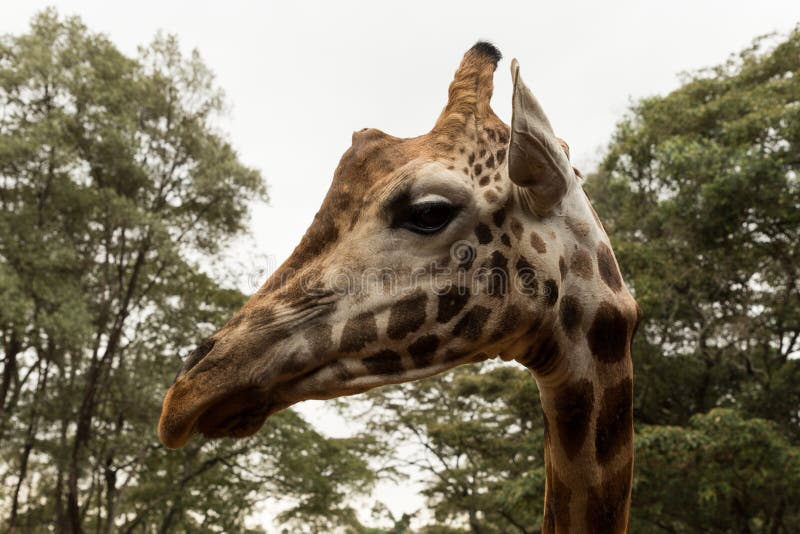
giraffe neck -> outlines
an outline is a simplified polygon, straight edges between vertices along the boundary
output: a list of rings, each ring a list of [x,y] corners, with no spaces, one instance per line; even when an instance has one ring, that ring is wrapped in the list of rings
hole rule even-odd
[[[590,366],[583,379],[570,378],[568,382],[555,387],[543,380],[539,381],[540,394],[545,418],[545,465],[546,469],[545,506],[543,533],[584,532],[620,533],[628,532],[633,461],[632,388],[632,368],[629,356],[611,373],[608,368]],[[580,358],[569,358],[581,362]]]

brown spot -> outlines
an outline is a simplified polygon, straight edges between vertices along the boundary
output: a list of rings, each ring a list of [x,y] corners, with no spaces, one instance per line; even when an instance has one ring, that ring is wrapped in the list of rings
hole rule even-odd
[[[505,233],[504,232],[501,236],[500,240],[502,244],[508,247],[512,246],[511,245],[511,242],[509,236]]]
[[[593,406],[593,386],[587,378],[562,387],[555,400],[556,422],[561,449],[567,454],[567,458],[571,460],[580,452],[588,434],[590,418]]]
[[[484,193],[484,198],[490,203],[496,203],[499,199],[499,198],[495,192],[491,191],[487,191],[485,192]]]
[[[504,222],[506,217],[506,213],[504,207],[492,213],[492,218],[494,225],[500,228]]]
[[[495,165],[495,160],[494,156],[490,154],[490,155],[485,162],[487,169],[493,169]]]
[[[598,248],[597,252],[598,268],[601,277],[608,286],[615,292],[619,291],[622,287],[622,282],[620,273],[612,251],[604,242]]]
[[[495,182],[499,182],[501,179],[501,177],[499,173],[496,173],[493,178],[493,179]]]
[[[394,374],[398,374],[404,371],[400,354],[390,350],[383,350],[375,354],[365,358],[362,361],[370,373],[379,375]]]
[[[559,258],[559,268],[562,282],[563,282],[567,274],[568,270],[566,262],[563,256],[562,256],[560,257]]]
[[[447,323],[452,319],[464,308],[470,297],[468,288],[455,285],[451,285],[446,291],[438,295],[438,301],[437,322],[442,323]]]
[[[480,186],[485,186],[489,184],[490,180],[488,175],[480,178],[479,183]]]
[[[481,164],[477,163],[472,167],[476,176],[479,176],[482,172],[483,168]]]
[[[542,254],[546,253],[547,249],[545,241],[541,237],[536,231],[532,231],[530,235],[530,241],[531,245],[538,253]]]
[[[423,324],[426,318],[426,314],[427,294],[420,290],[411,295],[403,298],[396,302],[392,307],[390,313],[387,330],[387,334],[390,339],[398,340],[415,331]]]
[[[593,275],[593,264],[592,259],[588,252],[584,248],[579,248],[574,253],[570,261],[570,269],[576,273],[577,275],[586,280],[590,280]]]
[[[477,341],[481,335],[485,324],[491,312],[488,308],[478,305],[476,305],[467,312],[455,325],[452,332],[455,337],[461,337],[468,340]]]
[[[309,354],[299,354],[296,352],[290,352],[292,353],[285,354],[280,369],[280,376],[289,377],[308,372],[309,361],[312,359]]]
[[[523,229],[522,225],[518,219],[511,217],[510,222],[510,229],[512,233],[517,240],[521,239]]]
[[[490,229],[486,224],[479,222],[475,228],[474,232],[480,244],[487,244],[491,242],[493,238],[492,233]]]
[[[465,166],[465,167],[462,168],[462,172],[467,175],[471,174],[469,168]]]
[[[632,446],[633,433],[632,406],[633,385],[631,378],[626,378],[617,385],[609,388],[603,392],[600,409],[596,425],[597,429],[595,442],[597,461],[603,465],[608,464],[621,449]]]
[[[426,335],[417,339],[408,347],[408,351],[417,367],[422,368],[429,366],[432,361],[439,344],[439,340],[437,336],[433,335]]]
[[[352,375],[347,368],[341,361],[336,361],[331,364],[331,368],[333,373],[338,381],[345,382],[351,379]]]
[[[496,153],[496,160],[499,162],[503,162],[505,158],[506,154],[506,150],[503,148],[504,149],[499,149]]]
[[[544,282],[544,288],[545,304],[549,307],[554,306],[558,300],[559,291],[558,290],[558,285],[556,281],[552,279],[549,279]]]
[[[482,158],[486,155],[486,151],[487,152],[485,148],[481,148],[478,154],[479,159],[480,158]]]
[[[340,350],[343,352],[355,352],[362,349],[368,344],[377,340],[377,327],[375,318],[373,312],[364,312],[353,317],[347,321],[344,327],[340,343]]]
[[[571,217],[566,217],[566,222],[567,226],[570,230],[579,240],[584,241],[589,235],[590,228],[589,224],[584,221],[579,220]]]
[[[499,297],[506,296],[509,282],[508,265],[508,261],[506,257],[498,251],[494,251],[490,257],[487,265],[488,271],[488,276],[487,293],[492,296]]]
[[[455,167],[452,165],[450,165],[446,168],[449,170],[454,170]]]
[[[602,302],[598,309],[591,327],[588,333],[588,342],[590,350],[599,361],[606,363],[615,363],[625,358],[628,339],[628,322],[619,310],[614,306],[606,302]]]
[[[614,533],[628,531],[628,504],[630,495],[632,476],[632,464],[630,460],[619,470],[611,474],[598,485],[589,488],[586,510],[586,532]]]
[[[518,307],[514,305],[509,305],[504,309],[500,319],[494,331],[489,340],[491,342],[495,342],[513,333],[519,326],[521,322],[521,313]]]
[[[319,356],[327,352],[332,345],[332,326],[326,323],[319,323],[313,325],[305,332],[304,336],[309,346],[309,350],[313,356]]]
[[[582,318],[582,309],[577,299],[571,295],[567,295],[561,300],[560,309],[560,316],[562,325],[567,334],[572,337]]]

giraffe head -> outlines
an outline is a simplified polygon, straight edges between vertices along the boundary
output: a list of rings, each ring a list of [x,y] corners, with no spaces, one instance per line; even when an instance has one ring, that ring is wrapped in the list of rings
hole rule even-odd
[[[164,400],[159,426],[160,440],[169,447],[181,447],[196,431],[208,437],[242,437],[256,432],[270,414],[306,399],[325,399],[362,392],[377,386],[420,379],[459,365],[497,356],[517,360],[532,370],[539,383],[545,410],[561,403],[569,414],[547,418],[561,455],[575,455],[589,445],[587,435],[596,431],[593,412],[600,416],[603,393],[596,376],[606,376],[629,397],[630,381],[629,345],[636,308],[622,281],[605,233],[571,165],[567,145],[558,139],[536,99],[522,81],[516,60],[511,65],[514,84],[512,125],[507,127],[490,108],[494,72],[501,55],[491,44],[478,43],[466,53],[449,87],[448,102],[429,134],[403,140],[372,128],[357,131],[338,165],[329,191],[312,224],[290,257],[225,325],[193,351]],[[611,458],[618,444],[604,443],[604,454]]]

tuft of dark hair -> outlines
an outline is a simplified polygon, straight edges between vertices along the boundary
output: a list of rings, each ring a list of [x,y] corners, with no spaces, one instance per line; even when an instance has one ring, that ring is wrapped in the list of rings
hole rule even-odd
[[[469,51],[475,51],[484,55],[491,59],[495,65],[502,59],[502,53],[491,43],[487,41],[478,41]]]

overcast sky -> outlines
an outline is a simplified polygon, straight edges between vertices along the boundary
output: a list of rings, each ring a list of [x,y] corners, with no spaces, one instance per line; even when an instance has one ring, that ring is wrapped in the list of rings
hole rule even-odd
[[[396,136],[415,136],[429,131],[445,102],[448,83],[464,52],[478,39],[492,40],[505,55],[496,75],[493,108],[507,122],[510,115],[510,59],[518,57],[526,81],[541,101],[558,135],[569,142],[574,162],[588,172],[597,161],[617,122],[633,99],[669,92],[680,84],[679,73],[720,63],[760,34],[789,31],[800,19],[800,1],[700,0],[587,2],[409,1],[386,3],[374,1],[283,2],[249,1],[69,1],[5,0],[0,11],[0,33],[24,32],[33,13],[48,5],[55,5],[62,14],[79,15],[92,30],[107,33],[124,52],[134,55],[137,45],[148,43],[159,29],[177,35],[184,49],[197,48],[227,95],[231,114],[221,123],[244,162],[259,169],[270,186],[271,205],[255,205],[252,219],[253,238],[236,248],[240,265],[253,265],[252,257],[270,257],[276,265],[286,258],[305,231],[326,192],[339,157],[348,148],[352,131],[365,127],[376,127]],[[381,488],[380,494],[395,512],[422,507],[413,485]],[[301,411],[332,433],[346,433],[333,418],[319,416],[320,404],[308,403]],[[262,281],[253,273],[233,273],[256,287]]]

